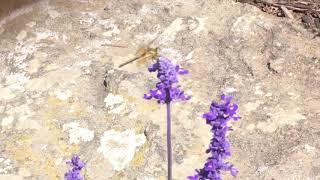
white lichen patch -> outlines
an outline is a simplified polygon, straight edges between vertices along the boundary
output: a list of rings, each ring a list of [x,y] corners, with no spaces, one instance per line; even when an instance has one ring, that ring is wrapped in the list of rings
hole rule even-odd
[[[9,100],[15,98],[16,96],[9,88],[5,88],[1,87],[1,84],[0,87],[0,100]]]
[[[29,81],[29,77],[28,76],[27,77],[25,72],[21,73],[10,74],[10,75],[6,77],[6,81],[5,83],[9,89],[14,91],[15,90],[23,91],[25,90],[24,85],[25,84]]]
[[[4,117],[1,122],[1,126],[4,127],[8,127],[12,126],[13,120],[14,122],[14,117],[12,116],[6,116],[8,117]]]
[[[7,174],[11,169],[12,171],[13,167],[10,159],[6,159],[1,157],[0,160],[0,174]]]
[[[72,144],[78,144],[82,141],[87,142],[91,141],[94,137],[94,131],[92,131],[88,129],[80,127],[79,128],[79,123],[75,122],[71,122],[63,125],[63,129],[64,131],[68,131],[69,135],[69,143]]]
[[[63,101],[66,100],[72,96],[72,92],[70,90],[60,91],[62,90],[57,90],[53,92],[55,93],[54,94],[58,99]]]
[[[123,170],[133,158],[137,147],[138,147],[142,145],[146,142],[146,137],[142,134],[140,134],[136,135],[134,131],[135,130],[128,130],[121,132],[120,132],[113,130],[108,130],[110,131],[105,131],[103,135],[100,140],[100,147],[98,148],[98,152],[103,154],[104,156],[110,163],[113,166],[114,170],[119,171]]]
[[[125,102],[123,96],[119,95],[114,95],[111,93],[110,92],[104,100],[106,107],[110,110],[109,112],[114,114],[118,114],[124,111],[125,109],[125,105],[126,107]]]

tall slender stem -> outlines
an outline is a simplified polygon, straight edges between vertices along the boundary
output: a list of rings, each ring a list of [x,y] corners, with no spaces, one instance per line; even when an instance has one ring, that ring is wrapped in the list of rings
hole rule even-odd
[[[171,138],[171,109],[170,105],[171,107],[170,101],[168,102],[166,102],[167,116],[167,150],[168,166],[168,180],[172,180],[172,155]]]

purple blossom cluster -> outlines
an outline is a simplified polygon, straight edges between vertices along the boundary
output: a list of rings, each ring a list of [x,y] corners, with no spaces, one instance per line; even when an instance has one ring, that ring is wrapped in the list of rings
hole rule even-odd
[[[81,170],[85,165],[83,161],[81,160],[79,156],[75,155],[74,154],[70,161],[67,161],[67,164],[70,164],[72,167],[72,169],[65,173],[64,178],[66,180],[84,180],[84,178],[81,174]]]
[[[156,60],[158,61],[148,68],[149,72],[157,72],[157,78],[161,81],[156,84],[156,88],[152,90],[148,91],[150,92],[146,94],[144,94],[144,98],[149,100],[153,98],[158,100],[158,103],[168,103],[175,100],[188,100],[192,97],[187,95],[180,88],[178,84],[178,74],[181,75],[188,74],[188,70],[182,68],[178,65],[174,65],[170,60],[164,57],[160,57]]]
[[[230,163],[225,161],[226,157],[231,156],[230,145],[226,137],[227,130],[231,130],[231,127],[227,126],[227,122],[231,120],[237,121],[241,118],[236,115],[238,107],[237,104],[232,104],[231,102],[234,97],[222,95],[221,98],[221,103],[213,102],[210,107],[210,111],[204,114],[202,117],[206,119],[206,123],[211,126],[211,132],[213,133],[213,137],[210,142],[209,147],[205,153],[210,153],[210,157],[206,161],[202,169],[197,169],[195,175],[187,177],[190,180],[221,180],[220,175],[221,171],[230,171],[232,176],[237,176],[238,170]]]

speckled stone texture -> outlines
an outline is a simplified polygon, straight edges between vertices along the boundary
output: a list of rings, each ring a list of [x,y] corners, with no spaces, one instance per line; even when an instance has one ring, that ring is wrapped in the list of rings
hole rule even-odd
[[[320,179],[320,88],[320,41],[295,22],[265,14],[255,7],[226,0],[134,0],[130,1],[120,0],[46,0],[13,12],[5,21],[0,20],[0,121],[1,125],[0,144],[0,180],[61,179],[69,167],[64,163],[74,154],[79,154],[86,164],[83,173],[87,179],[101,180],[110,179],[137,179],[141,180],[166,179],[165,108],[151,101],[142,100],[143,95],[156,83],[156,77],[147,71],[147,65],[130,64],[119,70],[118,65],[134,56],[139,47],[157,37],[151,47],[159,47],[162,54],[189,70],[190,74],[180,79],[182,87],[194,96],[190,101],[173,104],[173,169],[174,179],[183,179],[202,166],[207,156],[204,152],[211,138],[209,128],[201,117],[208,109],[211,102],[222,93],[235,96],[235,100],[239,105],[240,121],[232,124],[234,130],[228,136],[232,144],[232,156],[229,160],[240,170],[237,179],[313,180]],[[223,179],[233,179],[229,174],[225,174]],[[114,47],[110,45],[119,45],[125,47]]]

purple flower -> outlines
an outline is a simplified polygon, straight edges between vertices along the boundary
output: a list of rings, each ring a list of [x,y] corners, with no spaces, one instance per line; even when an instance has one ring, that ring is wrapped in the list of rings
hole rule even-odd
[[[210,153],[210,157],[207,159],[205,164],[203,168],[196,170],[196,174],[193,176],[186,177],[190,180],[221,180],[220,175],[221,171],[229,171],[232,176],[237,176],[238,171],[233,165],[228,162],[223,161],[229,156],[231,156],[230,147],[230,143],[226,140],[226,135],[228,131],[231,127],[227,126],[227,122],[231,120],[236,121],[240,119],[236,114],[238,107],[236,104],[231,103],[233,97],[229,96],[221,95],[221,103],[213,102],[210,107],[210,111],[204,114],[202,118],[206,119],[206,123],[211,126],[211,130],[213,137],[210,142],[209,147],[206,152]]]
[[[154,64],[148,68],[149,72],[157,72],[157,78],[161,81],[156,84],[156,88],[151,90],[146,94],[144,94],[144,99],[150,100],[151,99],[157,99],[159,103],[166,103],[167,125],[167,147],[168,169],[168,179],[171,180],[172,178],[172,157],[171,134],[171,102],[177,100],[188,100],[192,97],[185,94],[180,88],[178,84],[178,74],[183,75],[188,73],[188,71],[182,68],[178,65],[175,65],[168,59],[160,56]]]
[[[149,100],[153,98],[158,100],[159,103],[165,103],[170,102],[176,100],[188,100],[192,97],[187,95],[180,88],[178,84],[178,74],[183,75],[188,73],[188,71],[182,68],[178,65],[174,65],[170,60],[164,57],[158,57],[157,62],[148,68],[149,72],[157,72],[157,78],[161,81],[156,84],[156,88],[152,90],[148,91],[150,92],[146,94],[144,94],[144,98]]]
[[[66,180],[84,180],[84,178],[81,174],[81,170],[85,165],[83,161],[81,160],[79,156],[75,155],[71,158],[71,160],[66,162],[66,163],[71,165],[72,167],[72,169],[65,173],[64,178]]]

